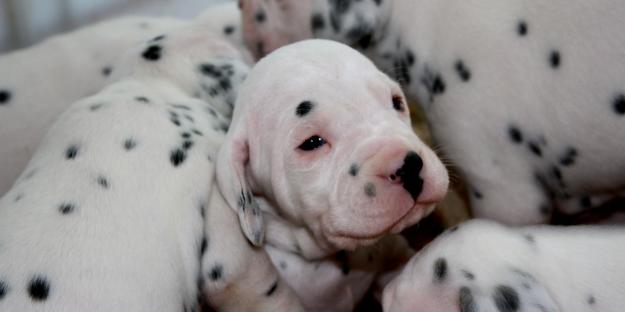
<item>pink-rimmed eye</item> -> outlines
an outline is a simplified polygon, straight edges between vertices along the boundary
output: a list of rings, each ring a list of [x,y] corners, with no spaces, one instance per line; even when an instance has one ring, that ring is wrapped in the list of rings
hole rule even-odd
[[[324,139],[316,135],[314,135],[305,140],[302,144],[298,146],[298,148],[304,151],[311,151],[323,146],[327,143]]]

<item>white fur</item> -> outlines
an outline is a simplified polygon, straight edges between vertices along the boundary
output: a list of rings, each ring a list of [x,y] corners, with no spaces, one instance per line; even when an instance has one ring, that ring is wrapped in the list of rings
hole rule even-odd
[[[392,312],[413,311],[445,312],[452,311],[473,311],[565,312],[599,311],[612,312],[621,311],[625,300],[625,253],[621,250],[625,241],[625,230],[617,227],[599,227],[595,226],[559,227],[546,226],[517,228],[509,228],[491,221],[475,220],[463,224],[455,231],[448,231],[420,252],[408,263],[403,271],[384,291],[384,311]],[[506,309],[496,309],[497,287],[504,285],[513,289],[518,295],[518,305],[511,305]],[[446,270],[443,278],[437,278],[435,272],[436,262],[444,259]],[[464,286],[471,294],[460,300],[460,290]],[[465,304],[462,310],[460,301],[468,302],[471,296],[473,305]],[[474,278],[468,278],[469,272]]]
[[[75,103],[54,123],[18,181],[0,200],[0,285],[3,291],[0,301],[1,311],[196,311],[199,285],[212,303],[226,311],[249,310],[251,306],[261,311],[275,311],[276,307],[286,307],[294,311],[300,310],[299,304],[289,288],[283,285],[269,298],[261,294],[278,275],[263,251],[250,248],[239,231],[228,223],[237,219],[218,193],[213,191],[214,156],[222,142],[235,91],[248,70],[239,53],[230,45],[214,36],[207,35],[201,26],[181,28],[128,53],[119,69],[118,80],[100,92]],[[242,272],[261,272],[250,276],[224,275],[222,279],[238,296],[224,296],[222,291],[203,287],[200,269],[200,256],[205,262],[218,256],[225,260],[224,265],[240,263],[238,256],[249,261]],[[48,291],[31,291],[33,279],[40,277],[46,281]],[[148,60],[144,54],[155,46],[160,47],[160,53]],[[219,78],[200,68],[211,65],[220,71]],[[220,240],[240,243],[220,247]],[[206,251],[202,254],[202,239],[207,238]],[[220,87],[225,78],[230,84],[229,88]],[[212,95],[204,90],[217,88],[217,94]]]

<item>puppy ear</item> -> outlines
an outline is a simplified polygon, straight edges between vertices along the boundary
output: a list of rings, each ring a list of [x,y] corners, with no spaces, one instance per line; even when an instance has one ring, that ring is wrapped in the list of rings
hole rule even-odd
[[[242,231],[249,241],[256,246],[262,246],[264,238],[264,224],[261,211],[246,180],[246,168],[249,161],[249,152],[247,136],[236,129],[231,129],[232,132],[228,134],[226,139],[219,152],[216,163],[217,180],[218,186],[228,205],[237,213]]]

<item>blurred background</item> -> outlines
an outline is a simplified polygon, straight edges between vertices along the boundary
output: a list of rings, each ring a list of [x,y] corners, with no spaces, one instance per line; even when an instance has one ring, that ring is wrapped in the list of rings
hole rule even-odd
[[[78,27],[112,17],[124,15],[135,15],[170,16],[184,18],[192,18],[199,12],[211,5],[236,0],[0,0],[0,53],[28,46],[54,34],[74,29]]]

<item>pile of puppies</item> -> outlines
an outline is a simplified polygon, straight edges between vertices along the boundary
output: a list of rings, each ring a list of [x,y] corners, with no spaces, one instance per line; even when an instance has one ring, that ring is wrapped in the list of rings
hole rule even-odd
[[[0,57],[0,173],[0,295],[0,311],[304,311],[353,311],[369,291],[389,311],[619,311],[625,302],[625,232],[619,227],[511,227],[485,220],[470,221],[450,229],[416,254],[401,232],[427,216],[446,195],[449,179],[443,161],[412,131],[409,100],[419,102],[442,154],[456,165],[467,182],[474,215],[512,225],[546,223],[553,215],[589,209],[618,195],[625,183],[625,164],[618,153],[621,116],[625,114],[624,7],[614,1],[538,4],[458,1],[441,6],[435,1],[371,0],[244,0],[208,10],[193,20],[126,18],[91,26]]]

